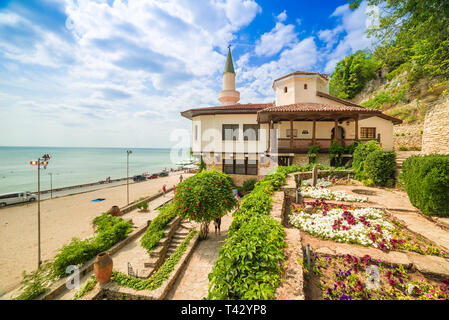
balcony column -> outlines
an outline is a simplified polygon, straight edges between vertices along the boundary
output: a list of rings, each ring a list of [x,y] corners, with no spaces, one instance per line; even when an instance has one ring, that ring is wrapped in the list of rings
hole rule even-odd
[[[290,142],[290,149],[293,149],[294,144],[293,137],[293,119],[290,119],[290,128],[291,132],[289,133],[291,133]]]
[[[338,120],[339,119],[335,118],[334,131],[334,137],[337,141],[338,142],[339,142],[338,135]]]
[[[267,151],[271,153],[271,136],[272,132],[273,122],[270,117],[269,121],[268,134],[268,147]]]
[[[358,124],[359,116],[358,113],[355,118],[355,139],[358,140],[359,135],[358,133],[359,129],[358,126],[359,128]]]

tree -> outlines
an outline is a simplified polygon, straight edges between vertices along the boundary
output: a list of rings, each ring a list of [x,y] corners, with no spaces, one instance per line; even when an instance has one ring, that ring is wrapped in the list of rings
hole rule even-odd
[[[334,73],[332,75],[329,83],[330,93],[341,98],[350,99],[362,90],[366,82],[374,78],[379,67],[377,59],[365,51],[357,51],[357,52],[345,58],[337,63]]]
[[[180,216],[193,221],[201,223],[200,236],[201,240],[207,238],[210,221],[220,218],[237,205],[237,201],[234,196],[232,190],[233,183],[230,177],[222,172],[216,171],[205,170],[181,182],[176,189],[176,194],[174,200],[174,205]]]

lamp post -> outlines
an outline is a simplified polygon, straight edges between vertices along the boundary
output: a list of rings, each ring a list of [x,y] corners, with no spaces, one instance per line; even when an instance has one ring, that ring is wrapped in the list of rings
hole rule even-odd
[[[129,206],[129,155],[133,152],[130,150],[128,150],[126,151],[127,155],[127,203]]]
[[[41,258],[41,243],[40,238],[41,240],[40,231],[40,168],[42,164],[44,170],[45,170],[48,164],[48,160],[51,158],[49,154],[44,154],[44,156],[42,156],[42,160],[40,157],[36,162],[36,160],[30,161],[31,166],[32,165],[36,165],[38,170],[38,269],[42,263]]]

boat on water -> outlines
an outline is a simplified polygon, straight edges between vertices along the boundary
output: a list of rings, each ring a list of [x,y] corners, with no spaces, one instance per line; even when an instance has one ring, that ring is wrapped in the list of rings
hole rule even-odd
[[[178,162],[177,161],[176,165],[181,167],[194,164],[194,160],[182,160]]]

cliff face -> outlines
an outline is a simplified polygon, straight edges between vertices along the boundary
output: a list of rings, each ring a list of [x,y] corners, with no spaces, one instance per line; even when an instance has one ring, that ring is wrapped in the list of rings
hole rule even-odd
[[[435,152],[439,152],[435,145],[442,136],[449,137],[449,102],[443,93],[449,88],[447,83],[435,86],[425,79],[419,81],[411,87],[407,80],[407,74],[405,73],[392,79],[385,79],[384,72],[380,72],[377,78],[372,80],[367,83],[362,91],[352,100],[356,103],[369,107],[379,109],[385,113],[403,120],[403,124],[394,126],[394,130],[393,145],[396,150],[416,150],[425,149],[427,153]],[[444,142],[449,149],[449,143],[445,139]]]

